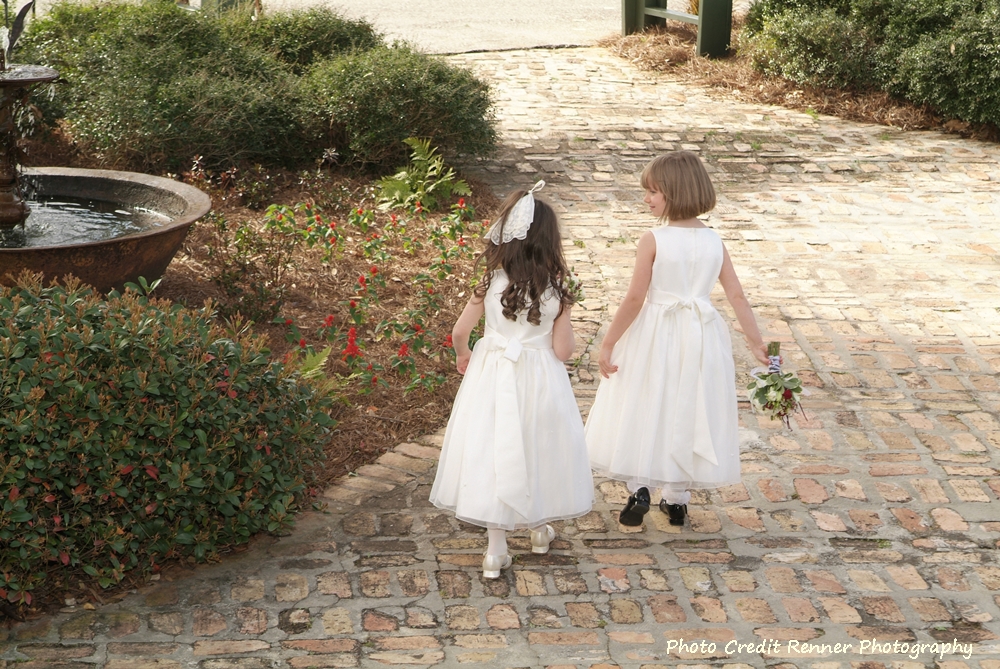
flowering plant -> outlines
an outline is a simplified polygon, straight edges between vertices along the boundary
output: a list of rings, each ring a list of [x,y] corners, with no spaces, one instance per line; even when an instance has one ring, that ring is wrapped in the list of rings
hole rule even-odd
[[[769,342],[767,351],[770,363],[767,368],[756,368],[751,371],[752,380],[747,387],[749,399],[754,410],[764,414],[773,419],[779,419],[790,429],[790,415],[797,410],[805,417],[804,411],[798,398],[803,389],[800,380],[791,372],[781,373],[780,343],[776,342]]]

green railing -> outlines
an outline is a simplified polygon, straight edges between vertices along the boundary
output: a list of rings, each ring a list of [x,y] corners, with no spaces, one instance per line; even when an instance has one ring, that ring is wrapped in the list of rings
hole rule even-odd
[[[626,35],[641,31],[650,26],[663,25],[666,20],[676,20],[696,25],[698,29],[696,51],[699,55],[718,57],[726,55],[729,49],[732,24],[732,0],[699,0],[699,11],[697,15],[667,9],[667,0],[622,0],[622,34]]]

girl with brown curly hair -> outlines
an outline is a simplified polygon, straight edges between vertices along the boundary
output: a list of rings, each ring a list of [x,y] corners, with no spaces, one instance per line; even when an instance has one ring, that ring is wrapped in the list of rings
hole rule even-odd
[[[436,506],[453,511],[460,520],[486,527],[489,543],[482,569],[485,578],[495,578],[512,563],[507,551],[506,530],[529,528],[532,553],[546,553],[556,533],[547,522],[581,516],[589,512],[593,502],[593,486],[580,414],[563,363],[571,357],[575,345],[570,313],[573,304],[556,216],[550,205],[533,197],[545,182],[540,182],[530,191],[517,191],[509,195],[488,234],[487,248],[477,262],[485,263],[484,277],[452,330],[458,370],[464,377],[453,406],[430,499]],[[485,314],[485,335],[469,350],[469,335]]]

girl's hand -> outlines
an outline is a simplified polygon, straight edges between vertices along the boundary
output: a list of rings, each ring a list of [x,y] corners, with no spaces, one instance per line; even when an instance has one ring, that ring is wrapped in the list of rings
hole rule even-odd
[[[599,356],[599,367],[601,375],[605,378],[609,378],[611,374],[617,373],[618,369],[617,365],[612,364],[611,357],[612,351],[602,347]]]
[[[463,375],[466,373],[471,357],[471,349],[467,349],[463,352],[456,352],[456,367],[458,372]]]
[[[770,361],[767,354],[767,345],[762,342],[758,344],[751,344],[750,349],[757,360],[765,366],[769,365]]]

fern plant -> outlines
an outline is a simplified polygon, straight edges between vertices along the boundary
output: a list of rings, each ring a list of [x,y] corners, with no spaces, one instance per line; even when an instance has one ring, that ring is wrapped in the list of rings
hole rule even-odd
[[[380,179],[376,184],[380,208],[384,210],[398,208],[415,209],[418,203],[423,210],[432,211],[445,204],[455,195],[470,195],[471,191],[464,180],[456,179],[454,170],[444,164],[444,160],[430,144],[430,139],[410,138],[403,141],[411,148],[411,163],[394,175]]]

